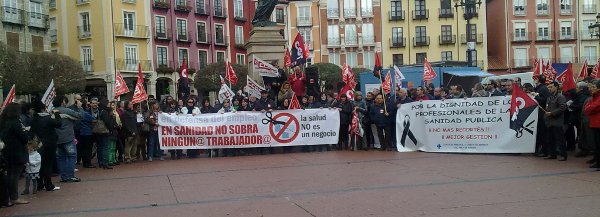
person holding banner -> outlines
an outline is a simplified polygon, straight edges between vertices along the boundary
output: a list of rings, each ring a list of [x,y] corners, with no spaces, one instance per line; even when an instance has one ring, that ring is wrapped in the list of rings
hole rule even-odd
[[[390,116],[387,111],[389,110],[383,102],[383,96],[380,94],[375,97],[374,104],[370,108],[370,117],[376,127],[379,140],[381,144],[380,150],[383,151],[388,150],[392,150],[391,141],[391,129],[389,120]]]
[[[153,157],[158,157],[161,161],[165,159],[162,156],[162,151],[160,150],[158,138],[158,129],[159,125],[158,120],[158,115],[161,111],[160,110],[160,105],[156,102],[151,105],[151,110],[147,112],[145,116],[146,122],[150,127],[150,131],[148,139],[147,156],[148,161],[151,162],[153,161]]]
[[[194,99],[190,98],[186,100],[186,106],[182,107],[181,110],[181,114],[184,115],[190,115],[194,116],[202,114],[200,108],[196,107],[196,103]],[[180,159],[182,155],[182,151],[183,150],[180,149],[176,150],[169,150],[171,156],[171,160]],[[199,153],[199,150],[195,149],[187,149],[187,154],[189,158],[197,158]]]
[[[269,92],[265,90],[261,91],[261,98],[257,101],[256,102],[254,106],[254,111],[260,111],[264,112],[268,111],[272,111],[275,106],[274,102],[269,97]]]
[[[340,134],[337,149],[340,150],[350,150],[349,141],[349,128],[351,123],[352,113],[354,110],[354,106],[350,103],[346,94],[340,94],[340,101],[336,102],[333,107],[334,107],[339,111],[340,117],[340,128],[339,132]]]
[[[252,111],[252,109],[249,104],[249,99],[247,98],[243,98],[245,99],[242,99],[241,103],[238,109],[236,110],[239,111]]]

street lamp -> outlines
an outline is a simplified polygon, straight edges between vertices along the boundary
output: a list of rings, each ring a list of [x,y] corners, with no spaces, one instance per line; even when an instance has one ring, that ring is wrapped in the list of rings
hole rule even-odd
[[[597,37],[600,38],[600,13],[598,13],[596,17],[597,20],[595,24],[591,24],[588,28],[590,29],[590,35],[593,39],[593,37]],[[596,29],[596,31],[593,31],[593,29]]]
[[[474,66],[473,61],[473,53],[476,53],[476,46],[472,46],[473,42],[472,41],[471,34],[470,21],[476,14],[476,7],[479,8],[483,1],[480,0],[453,0],[455,9],[458,14],[458,7],[463,7],[465,12],[463,16],[467,23],[466,33],[467,47],[467,62],[470,67]],[[476,35],[475,38],[476,41]]]

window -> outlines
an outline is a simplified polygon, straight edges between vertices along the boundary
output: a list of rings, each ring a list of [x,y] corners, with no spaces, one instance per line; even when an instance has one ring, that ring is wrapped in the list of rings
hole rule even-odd
[[[465,4],[464,11],[465,15],[476,16],[477,16],[477,11],[476,0],[465,0]]]
[[[84,13],[80,13],[80,19],[81,25],[79,29],[80,29],[79,35],[80,33],[80,38],[86,38],[90,36],[91,27],[90,26],[90,17],[88,12],[82,12]]]
[[[427,53],[416,53],[416,64],[422,64],[424,63],[426,58],[427,58]]]
[[[573,38],[572,31],[572,26],[571,28],[572,22],[570,21],[561,21],[560,24],[561,31],[560,32],[560,39],[571,39]]]
[[[39,2],[30,1],[30,6],[29,21],[32,26],[41,27],[45,27],[45,26],[42,8],[42,4]]]
[[[415,11],[414,13],[416,18],[425,18],[427,17],[426,10],[425,0],[415,0]]]
[[[135,36],[135,13],[131,12],[124,12],[123,17],[124,15],[124,34],[127,36]]]
[[[451,43],[453,42],[452,33],[452,26],[450,25],[442,25],[441,28],[441,39],[442,43]]]
[[[355,17],[356,15],[356,7],[355,0],[344,0],[344,16],[347,17]]]
[[[427,42],[426,27],[424,26],[418,26],[414,28],[416,29],[415,33],[416,37],[415,38],[415,42],[418,44],[426,44]]]
[[[298,7],[298,24],[301,25],[309,25],[312,23],[311,18],[310,7]]]
[[[20,40],[19,33],[7,32],[6,31],[7,45],[10,47],[16,50],[19,50],[20,52]]]
[[[560,47],[561,63],[565,63],[574,62],[573,55],[573,47]]]
[[[586,14],[595,14],[597,10],[596,7],[595,1],[598,1],[596,0],[584,0],[583,7],[583,13]]]
[[[517,15],[522,16],[526,14],[526,0],[513,0],[514,15],[517,16]]]
[[[81,46],[81,63],[83,68],[85,72],[91,72],[92,70],[93,59],[92,58],[92,48],[89,46]]]
[[[539,15],[548,15],[549,13],[549,9],[548,0],[536,0],[536,13]]]
[[[391,1],[391,8],[390,15],[392,20],[399,20],[403,17],[402,8],[402,4],[401,0],[393,0],[395,1]]]
[[[244,35],[243,26],[235,26],[235,41],[236,45],[244,45]]]
[[[394,54],[392,55],[393,59],[393,65],[398,66],[404,65],[403,62],[403,54]]]
[[[440,16],[445,16],[452,15],[453,11],[453,9],[452,5],[451,0],[441,0],[440,4],[441,4],[440,12]]]
[[[54,43],[57,42],[58,42],[57,33],[57,21],[56,17],[53,17],[49,19],[49,32],[50,42]]]
[[[374,63],[374,56],[375,56],[374,52],[370,51],[366,52],[363,52],[363,67],[368,69],[373,68],[375,64]]]
[[[206,27],[206,23],[202,22],[197,22],[197,34],[198,36],[197,40],[200,42],[207,42],[207,36]]]
[[[189,63],[188,53],[188,49],[180,48],[178,50],[178,67],[179,69],[182,65],[184,60]]]
[[[177,39],[181,41],[188,41],[187,20],[181,19],[177,19],[177,35],[178,35]]]
[[[225,61],[225,52],[219,51],[216,52],[217,62],[220,63],[224,63]]]
[[[514,40],[517,41],[525,41],[526,39],[526,23],[524,22],[515,22],[514,25]]]
[[[10,22],[17,23],[21,24],[22,20],[21,12],[20,14],[19,12],[17,0],[4,0],[3,2],[3,6],[6,7],[2,9],[4,13],[3,14],[3,21],[5,20]]]
[[[452,61],[452,51],[442,51],[441,54],[441,60],[444,61]]]
[[[339,53],[331,52],[330,52],[328,56],[329,60],[328,62],[333,64],[340,65],[340,55]]]
[[[583,53],[583,58],[588,61],[589,64],[593,64],[596,60],[597,62],[598,57],[597,50],[599,49],[595,46],[584,46]]]
[[[214,0],[214,6],[215,16],[222,16],[220,17],[224,16],[223,5],[221,0]]]
[[[328,25],[328,45],[338,45],[340,44],[340,40],[339,27],[338,25]]]
[[[35,52],[39,52],[44,51],[44,37],[40,36],[31,35],[32,45],[32,51]]]
[[[392,43],[394,47],[397,47],[404,46],[403,29],[404,28],[399,27],[395,27],[393,28],[392,29]]]
[[[298,28],[298,31],[299,33],[302,37],[305,43],[309,43],[312,41],[312,37],[311,32],[312,32],[312,28]]]
[[[560,13],[563,14],[571,14],[572,10],[572,5],[571,0],[561,0],[560,3]]]
[[[351,51],[353,52],[347,52],[346,55],[346,63],[349,67],[353,67],[353,68],[357,66],[358,65],[357,58],[357,52]]]
[[[155,16],[155,27],[156,37],[159,38],[166,38],[167,34],[166,33],[166,18],[162,16]]]
[[[550,40],[549,27],[549,22],[541,22],[537,23],[537,40]]]
[[[158,67],[169,67],[168,62],[168,52],[167,47],[159,47],[161,46],[157,47],[157,63]]]
[[[199,65],[199,69],[201,69],[205,68],[208,64],[208,52],[205,50],[200,50],[198,51]]]
[[[187,1],[185,0],[176,0],[176,5],[179,6],[186,6],[187,5]]]
[[[549,60],[551,56],[550,54],[551,52],[551,48],[549,47],[538,47],[537,52],[537,58],[539,58],[543,60]]]
[[[528,66],[529,62],[528,58],[527,49],[525,48],[515,48],[514,53],[515,60],[514,61],[514,67],[523,67]]]
[[[276,8],[275,12],[276,16],[276,22],[282,24],[286,23],[285,22],[284,10],[281,8]]]
[[[470,42],[480,42],[477,39],[477,25],[475,24],[468,24],[467,27],[468,36],[467,41]]]
[[[204,0],[196,0],[196,12],[200,14],[206,14],[206,10]]]
[[[362,36],[363,44],[375,44],[374,31],[373,23],[363,23],[362,26]]]
[[[356,25],[354,24],[346,24],[345,27],[345,43],[348,45],[354,45],[358,44],[357,37],[356,29]]]
[[[327,0],[327,17],[330,18],[338,18],[339,16],[339,5],[338,0]]]
[[[234,0],[234,17],[238,18],[242,18],[244,17],[243,10],[243,5],[242,0]]]
[[[361,0],[361,15],[364,16],[372,16],[373,14],[373,4],[372,0]]]
[[[225,44],[224,33],[224,26],[220,24],[215,24],[215,42],[218,44],[224,45]]]
[[[245,55],[243,54],[236,54],[236,60],[237,62],[235,63],[242,65],[246,64],[245,63]]]
[[[138,68],[138,49],[137,45],[125,45],[125,70],[130,71],[136,71]]]

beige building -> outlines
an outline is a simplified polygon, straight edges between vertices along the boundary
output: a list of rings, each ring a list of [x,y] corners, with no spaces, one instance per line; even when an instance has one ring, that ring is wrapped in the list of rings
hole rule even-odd
[[[307,0],[305,1],[290,1],[288,9],[288,29],[285,33],[288,40],[288,48],[290,48],[297,34],[301,34],[305,42],[309,46],[310,56],[311,57],[308,61],[308,65],[321,62],[321,57],[322,53],[321,46],[321,35],[319,31],[320,27],[320,21],[318,5],[320,1],[312,0]]]
[[[2,0],[2,8],[0,11],[0,18],[2,21],[2,25],[0,25],[0,41],[17,50],[23,52],[31,52],[46,51],[50,50],[50,46],[48,34],[48,30],[49,26],[48,21],[48,0]]]

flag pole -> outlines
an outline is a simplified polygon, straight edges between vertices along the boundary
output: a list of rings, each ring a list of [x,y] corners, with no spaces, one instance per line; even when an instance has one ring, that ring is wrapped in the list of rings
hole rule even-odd
[[[383,89],[383,81],[381,77],[382,77],[382,70],[379,70],[379,77],[378,75],[380,82],[380,91],[382,92],[382,96],[384,105],[384,109],[385,113],[389,113],[387,111],[387,106],[385,98],[386,98],[385,96],[386,94],[384,90]]]

